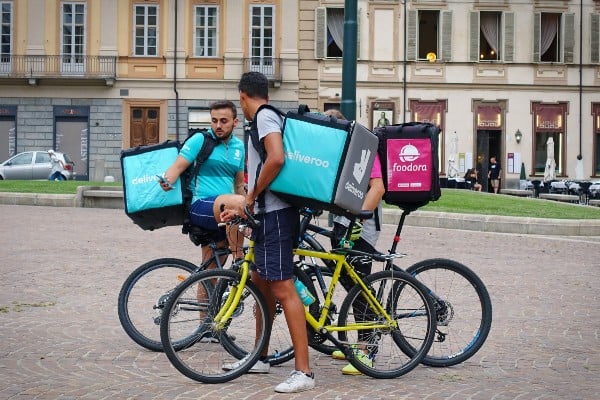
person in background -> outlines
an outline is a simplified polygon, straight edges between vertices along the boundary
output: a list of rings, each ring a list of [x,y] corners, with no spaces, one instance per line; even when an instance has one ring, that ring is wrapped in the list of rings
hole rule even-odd
[[[362,221],[362,230],[358,239],[354,240],[353,249],[368,253],[377,253],[376,246],[381,231],[382,211],[382,198],[385,193],[380,159],[376,153],[369,180],[369,187],[362,206],[363,210],[374,211],[373,218]],[[358,345],[355,351],[359,360],[364,364],[372,365],[372,360],[366,345],[373,332],[361,331],[359,335],[359,341],[365,344]],[[338,216],[334,218],[334,239],[332,239],[332,247],[339,247],[339,240],[344,237],[350,221],[346,217]],[[347,260],[358,272],[366,276],[371,273],[372,263],[371,259],[359,257],[355,257]],[[355,312],[355,317],[357,321],[368,307],[362,299],[358,299],[353,305]],[[349,375],[358,375],[362,374],[350,363],[342,368],[342,374]],[[338,110],[333,109],[325,112],[325,114],[344,120],[344,115]],[[345,359],[343,352],[336,350],[331,354],[334,359]],[[340,280],[344,285],[344,276]]]
[[[226,209],[237,209],[245,203],[244,161],[245,157],[244,143],[240,139],[233,135],[233,130],[238,125],[237,108],[230,100],[215,101],[209,106],[212,132],[218,143],[204,163],[200,166],[197,176],[192,178],[190,185],[190,189],[193,195],[190,216],[191,224],[214,232],[213,238],[219,248],[227,247],[228,242],[235,259],[243,258],[243,235],[239,235],[235,226],[228,226],[226,232],[219,228],[221,209],[222,204]],[[164,173],[164,181],[160,182],[161,188],[166,191],[171,190],[171,186],[188,167],[194,162],[202,147],[205,137],[201,134],[195,134],[186,141],[175,161]],[[208,243],[201,243],[203,260],[209,259],[212,255]]]
[[[490,162],[488,175],[488,179],[490,180],[493,191],[496,195],[498,193],[501,171],[501,167],[499,161],[498,163],[495,156],[490,156]]]
[[[61,181],[66,180],[62,172],[65,168],[63,161],[59,159],[54,150],[50,149],[47,152],[50,158],[51,166],[50,176],[49,174],[48,180]]]
[[[465,180],[470,183],[471,190],[480,191],[482,190],[482,186],[480,182],[478,169],[474,168],[468,169],[465,175]]]

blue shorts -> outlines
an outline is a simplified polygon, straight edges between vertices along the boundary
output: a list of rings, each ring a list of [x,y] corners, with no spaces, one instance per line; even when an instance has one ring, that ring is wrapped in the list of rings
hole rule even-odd
[[[255,263],[254,270],[258,272],[262,279],[270,281],[279,281],[293,278],[293,250],[296,246],[298,238],[299,212],[297,208],[291,207],[283,209],[256,215],[256,219],[261,222],[260,228],[252,230],[252,238],[255,242],[254,255]]]
[[[193,203],[190,210],[190,218],[192,225],[197,226],[209,231],[214,231],[213,239],[217,242],[219,242],[227,239],[226,234],[224,229],[219,228],[215,219],[213,210],[214,202],[217,196],[209,197],[208,198],[200,199]]]

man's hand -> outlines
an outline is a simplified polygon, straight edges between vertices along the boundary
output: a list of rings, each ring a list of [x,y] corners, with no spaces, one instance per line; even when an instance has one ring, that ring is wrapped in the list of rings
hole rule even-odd
[[[254,214],[254,205],[255,201],[254,190],[251,190],[246,196],[245,206],[251,214]]]
[[[245,217],[243,211],[244,210],[228,209],[223,209],[220,213],[219,217],[221,222],[228,222],[235,218],[239,216]],[[241,215],[240,213],[241,210]]]
[[[175,187],[171,185],[171,184],[165,177],[158,175],[155,176],[159,179],[158,180],[159,184],[163,190],[164,191],[169,191]]]

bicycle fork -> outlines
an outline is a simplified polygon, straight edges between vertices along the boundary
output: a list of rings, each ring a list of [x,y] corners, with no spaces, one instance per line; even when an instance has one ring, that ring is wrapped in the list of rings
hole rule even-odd
[[[214,318],[214,330],[219,331],[225,329],[227,326],[228,322],[236,312],[240,303],[244,288],[249,277],[249,269],[248,262],[245,260],[239,271],[240,277],[236,285],[232,285],[228,288],[229,294],[225,296],[218,295],[214,298],[220,305],[224,299],[224,303],[220,307],[218,312]],[[215,293],[225,293],[224,288],[219,288],[220,283],[218,283],[216,287]]]

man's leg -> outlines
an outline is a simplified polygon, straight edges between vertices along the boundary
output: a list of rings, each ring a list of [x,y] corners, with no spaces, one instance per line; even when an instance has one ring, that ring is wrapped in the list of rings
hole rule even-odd
[[[305,309],[295,289],[293,278],[281,281],[270,281],[270,287],[274,297],[278,299],[283,308],[291,338],[294,350],[295,370],[303,372],[308,375],[311,373],[309,362],[308,347],[308,340],[305,316]]]
[[[269,282],[261,278],[257,271],[251,271],[251,281],[256,285],[267,302],[270,315],[269,322],[272,326],[274,318],[276,306],[276,300],[269,286]],[[261,355],[262,357],[267,357],[269,353],[269,345],[270,339],[269,337]],[[257,315],[256,322],[256,333],[260,332],[262,328],[260,320],[261,315]]]
[[[221,195],[216,198],[214,203],[213,210],[216,222],[221,223],[222,222],[220,216],[222,210],[242,210],[245,204],[245,196],[234,194],[224,194],[226,195]],[[226,230],[227,240],[235,260],[243,257],[243,249],[244,235],[239,232],[238,225],[227,225]]]
[[[211,247],[208,245],[202,245],[201,249],[202,253],[202,261],[203,263],[209,260],[213,257],[213,253]],[[216,243],[217,248],[221,249],[225,249],[227,245],[227,241],[223,240]],[[208,269],[212,269],[217,267],[217,263],[213,260],[207,267]],[[225,264],[228,255],[224,255],[220,259],[221,265]]]

